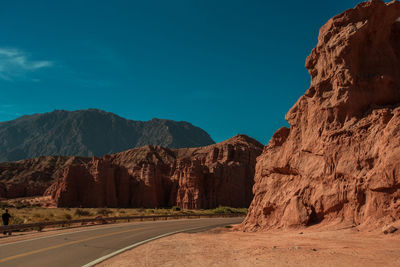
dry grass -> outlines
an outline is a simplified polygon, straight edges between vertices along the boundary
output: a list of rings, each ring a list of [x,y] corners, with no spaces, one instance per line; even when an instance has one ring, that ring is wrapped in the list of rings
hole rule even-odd
[[[8,208],[9,212],[12,216],[11,224],[31,223],[36,222],[70,220],[77,219],[101,217],[111,217],[134,216],[157,215],[188,214],[228,214],[237,213],[246,214],[248,209],[241,209],[226,207],[219,207],[215,209],[205,210],[178,210],[171,208],[150,209],[130,208],[53,208],[27,205],[26,203],[13,203],[13,205],[7,205],[5,202],[0,203],[0,208]]]

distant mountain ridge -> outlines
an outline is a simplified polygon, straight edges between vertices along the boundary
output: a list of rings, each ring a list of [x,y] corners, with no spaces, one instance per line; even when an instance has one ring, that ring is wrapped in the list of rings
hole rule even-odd
[[[196,147],[209,145],[215,143],[206,131],[187,122],[162,119],[153,119],[149,121],[135,121],[126,119],[109,112],[96,109],[68,111],[61,110],[40,114],[26,115],[11,121],[0,122],[0,162],[13,161],[45,155],[80,156],[101,156],[126,150],[135,147],[146,145],[158,145],[171,148]]]

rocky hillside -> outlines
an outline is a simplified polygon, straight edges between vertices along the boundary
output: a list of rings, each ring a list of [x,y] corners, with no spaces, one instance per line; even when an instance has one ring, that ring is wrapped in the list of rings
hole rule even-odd
[[[317,44],[306,61],[306,66],[312,77],[311,86],[285,116],[291,128],[281,128],[274,135],[257,161],[254,191],[255,196],[250,207],[249,213],[242,225],[243,229],[248,231],[260,229],[303,226],[314,224],[378,225],[400,219],[400,19],[400,2],[394,1],[386,4],[382,1],[377,0],[363,3],[331,19],[321,28]]]
[[[90,161],[90,158],[78,157],[45,156],[44,156],[15,162],[8,162],[0,163],[0,198],[14,198],[32,196],[42,196],[46,189],[56,181],[63,174],[63,169],[70,165],[79,164]]]
[[[57,110],[49,113],[24,116],[14,120],[0,123],[0,161],[13,161],[45,155],[80,156],[101,156],[126,150],[135,147],[146,145],[158,145],[171,148],[198,147],[215,143],[205,131],[187,122],[177,122],[169,120],[154,119],[146,122],[128,120],[111,113],[93,109],[88,110],[68,111]]]
[[[171,149],[158,146],[146,146],[132,149],[100,158],[54,157],[43,157],[11,163],[0,163],[0,189],[0,196],[4,198],[30,196],[40,194],[51,195],[59,207],[150,207],[166,207],[176,205],[185,208],[212,208],[222,205],[237,207],[248,207],[253,197],[252,190],[256,159],[261,153],[263,145],[251,138],[244,135],[239,135],[220,143],[204,147],[194,148]],[[37,191],[30,191],[30,188],[37,188]]]

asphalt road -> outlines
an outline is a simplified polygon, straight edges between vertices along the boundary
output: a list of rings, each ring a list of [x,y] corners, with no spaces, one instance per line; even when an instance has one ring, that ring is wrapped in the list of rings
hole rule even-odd
[[[0,245],[0,266],[55,266],[59,267],[68,266],[83,266],[107,255],[149,239],[178,231],[194,232],[200,231],[223,225],[240,223],[244,218],[214,218],[188,219],[147,222],[137,222],[98,226],[94,227],[80,228],[73,232],[57,233],[37,238],[3,244]]]

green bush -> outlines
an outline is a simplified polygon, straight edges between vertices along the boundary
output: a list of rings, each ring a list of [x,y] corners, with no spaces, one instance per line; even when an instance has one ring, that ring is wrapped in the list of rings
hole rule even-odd
[[[41,231],[45,228],[44,227],[43,225],[40,225],[36,227],[33,229],[39,232],[43,232]]]
[[[71,214],[67,213],[64,213],[64,218],[67,220],[71,220],[72,218]]]
[[[12,207],[12,206],[5,202],[0,202],[0,209],[4,209]]]
[[[223,206],[220,206],[212,210],[212,213],[217,214],[247,214],[247,209],[245,208],[235,208]]]
[[[230,207],[220,206],[216,208],[213,211],[213,213],[218,214],[229,214],[233,213],[231,208]]]
[[[29,205],[23,201],[18,201],[20,202],[16,202],[14,205],[16,209],[20,209],[29,207]]]
[[[181,211],[181,208],[177,206],[174,206],[170,209],[173,211]]]
[[[13,216],[11,219],[11,224],[17,224],[15,225],[22,224],[24,223],[24,220],[19,217]]]
[[[181,213],[183,214],[193,214],[196,212],[192,210],[186,210]]]
[[[80,209],[76,209],[74,213],[74,215],[79,216],[91,216],[91,212],[88,210]]]
[[[96,215],[99,215],[108,216],[108,215],[113,213],[112,211],[106,208],[101,208],[103,209],[98,209],[96,213],[98,214]]]

